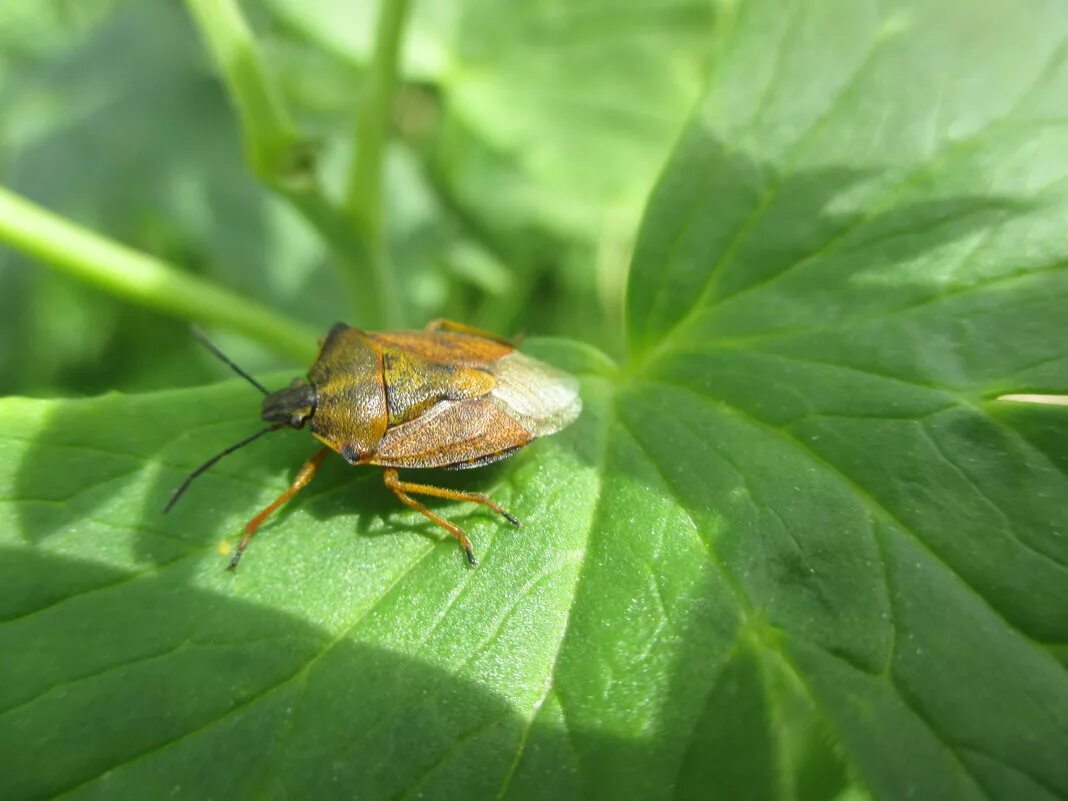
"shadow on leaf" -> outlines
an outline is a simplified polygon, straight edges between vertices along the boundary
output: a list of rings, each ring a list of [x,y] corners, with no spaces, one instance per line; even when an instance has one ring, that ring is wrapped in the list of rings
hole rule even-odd
[[[573,745],[562,730],[529,724],[507,700],[479,686],[477,678],[459,664],[451,672],[348,638],[361,617],[332,634],[291,616],[232,597],[191,587],[175,570],[137,576],[23,549],[5,549],[1,563],[6,578],[17,577],[29,594],[40,579],[89,572],[108,581],[98,589],[54,598],[42,608],[27,609],[22,592],[1,610],[0,648],[20,659],[4,661],[0,695],[0,752],[11,767],[0,774],[0,795],[6,798],[35,798],[73,792],[79,797],[128,797],[235,798],[258,797],[370,798],[437,797],[488,798],[507,788],[512,795],[545,797],[550,787],[573,791],[577,779],[567,771]],[[610,747],[627,750],[638,745],[618,741]],[[527,697],[538,688],[515,688]]]

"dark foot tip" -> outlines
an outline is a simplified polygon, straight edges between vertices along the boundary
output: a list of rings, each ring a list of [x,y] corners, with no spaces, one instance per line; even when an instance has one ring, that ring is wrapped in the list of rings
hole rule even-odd
[[[502,515],[513,525],[517,527],[523,526],[519,519],[518,519],[511,514],[505,511],[502,511]]]
[[[229,572],[234,573],[240,561],[242,556],[242,552],[236,552],[231,558],[228,564],[225,569]]]
[[[472,567],[478,566],[478,562],[475,557],[471,548],[469,547],[463,549],[468,563]]]

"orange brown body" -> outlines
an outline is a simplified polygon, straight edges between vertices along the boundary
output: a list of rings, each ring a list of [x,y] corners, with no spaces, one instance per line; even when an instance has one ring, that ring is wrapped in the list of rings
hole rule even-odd
[[[334,450],[352,465],[372,465],[384,467],[385,483],[400,500],[446,529],[460,542],[470,563],[475,563],[470,543],[460,529],[410,497],[419,494],[482,503],[518,525],[517,520],[484,495],[400,481],[397,468],[473,468],[504,459],[538,437],[556,432],[573,421],[581,409],[577,381],[567,374],[517,351],[512,343],[460,324],[437,320],[422,331],[368,332],[339,323],[322,339],[319,354],[305,380],[297,379],[287,388],[269,393],[209,344],[222,359],[266,393],[260,416],[272,425],[259,434],[283,427],[308,428],[324,446],[304,464],[290,488],[246,524],[244,535],[229,565],[235,568],[256,529],[276,509],[308,484],[325,455]],[[255,438],[258,434],[223,452],[193,473],[171,498],[170,508],[191,480],[221,457]]]

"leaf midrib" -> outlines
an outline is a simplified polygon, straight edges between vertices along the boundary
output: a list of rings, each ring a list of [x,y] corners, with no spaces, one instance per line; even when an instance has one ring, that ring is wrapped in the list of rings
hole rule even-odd
[[[684,385],[660,379],[645,381],[651,386],[664,388],[683,393],[693,398],[700,404],[746,421],[796,450],[800,451],[818,467],[827,472],[854,495],[874,518],[882,520],[903,533],[950,576],[976,601],[1045,660],[1056,666],[1062,673],[1066,668],[1046,650],[1046,643],[1036,640],[1010,621],[977,590],[950,567],[937,552],[932,549],[919,534],[901,520],[882,504],[865,488],[856,482],[800,439],[792,435],[789,431],[767,423],[744,409],[719,398],[715,398],[699,393]]]
[[[867,508],[871,519],[882,518],[896,528],[906,533],[927,553],[1009,628],[1021,636],[1045,657],[1059,664],[1045,649],[1011,624],[979,594],[931,551],[921,539],[862,488],[802,442],[785,431],[769,425],[725,401],[710,399],[683,386],[660,381],[661,386],[686,393],[698,399],[701,403],[742,418],[802,451],[822,469],[827,470],[855,494]],[[743,613],[743,628],[739,639],[752,639],[754,653],[763,660],[764,649],[769,648],[790,670],[830,730],[837,732],[844,746],[845,741],[821,700],[790,653],[779,641],[778,633],[792,639],[795,635],[788,630],[760,623],[764,635],[757,635],[753,626],[756,618],[751,601],[709,543],[703,538],[710,560],[727,583]],[[959,771],[976,789],[989,798],[990,794],[981,780],[961,758],[956,748],[904,692],[892,677],[892,650],[888,653],[883,672],[876,674],[859,666],[839,653],[829,651],[816,643],[811,643],[833,658],[846,664],[849,668],[883,681],[943,747]],[[664,486],[683,510],[686,506],[654,458],[632,433],[628,431],[650,464],[660,476]],[[885,582],[889,580],[881,543],[876,550],[880,556]],[[894,608],[889,586],[886,582],[884,588],[890,610]],[[896,639],[897,623],[894,616],[890,622],[893,635],[890,648]],[[879,533],[872,527],[872,535],[879,542]],[[859,765],[853,756],[850,762]]]

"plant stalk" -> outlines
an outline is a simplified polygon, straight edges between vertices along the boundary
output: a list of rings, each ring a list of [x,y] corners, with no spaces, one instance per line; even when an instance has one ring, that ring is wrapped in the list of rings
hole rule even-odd
[[[207,280],[190,275],[160,259],[128,247],[75,224],[0,186],[0,240],[44,263],[119,297],[181,319],[214,324],[242,333],[272,349],[285,354],[303,364],[314,358],[317,332]]]
[[[253,171],[263,180],[273,186],[295,189],[311,188],[313,179],[310,150],[302,140],[263,64],[251,31],[236,0],[186,0],[186,4],[218,66],[238,113],[246,151]]]
[[[391,327],[400,324],[402,315],[400,299],[388,255],[384,184],[384,169],[388,148],[394,98],[397,86],[403,34],[410,6],[409,0],[382,0],[377,21],[374,54],[357,114],[352,172],[346,201],[347,213],[365,241],[376,285],[375,294],[380,300],[386,324]]]
[[[346,285],[355,317],[365,327],[396,327],[402,319],[400,299],[390,270],[387,243],[383,226],[382,167],[388,135],[390,108],[396,80],[396,62],[408,0],[385,0],[379,22],[375,60],[370,69],[369,90],[358,114],[361,133],[360,178],[352,183],[359,186],[359,212],[351,212],[345,204],[330,202],[316,181],[313,148],[300,134],[262,62],[253,34],[236,0],[185,0],[190,12],[211,52],[238,113],[249,161],[256,176],[286,199],[315,228],[332,251],[336,265]],[[369,136],[361,136],[365,127]]]

